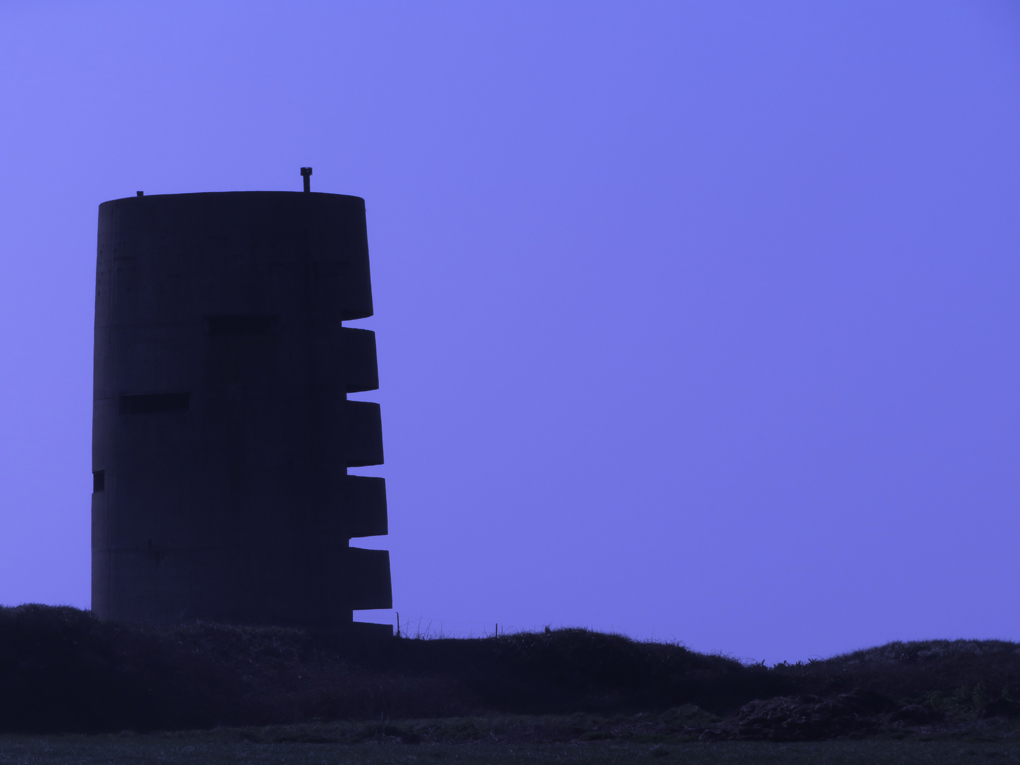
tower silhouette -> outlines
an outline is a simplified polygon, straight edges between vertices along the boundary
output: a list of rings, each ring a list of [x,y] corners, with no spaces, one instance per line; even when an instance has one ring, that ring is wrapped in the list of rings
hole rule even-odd
[[[306,192],[241,192],[138,196],[105,202],[99,207],[94,366],[92,543],[92,608],[100,618],[133,622],[171,622],[192,619],[333,629],[351,628],[354,610],[392,607],[388,552],[349,547],[349,539],[387,534],[385,486],[382,478],[347,475],[347,468],[383,463],[380,406],[346,399],[348,393],[378,388],[374,332],[341,326],[343,322],[373,315],[364,200],[359,197],[309,192],[310,168],[302,168]]]

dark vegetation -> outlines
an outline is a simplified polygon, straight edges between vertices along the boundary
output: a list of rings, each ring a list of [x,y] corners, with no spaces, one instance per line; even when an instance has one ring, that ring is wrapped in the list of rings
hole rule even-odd
[[[634,641],[622,636],[572,629],[474,639],[403,639],[360,641],[287,629],[196,623],[157,628],[104,624],[78,608],[27,605],[0,609],[0,732],[117,732],[241,726],[315,725],[334,720],[365,721],[364,734],[419,739],[424,733],[389,725],[395,719],[444,720],[498,715],[587,716],[577,735],[612,739],[654,729],[703,740],[745,738],[785,740],[858,736],[885,730],[924,726],[981,725],[981,721],[1020,715],[1020,644],[992,641],[941,641],[898,643],[805,664],[748,665],[729,658],[692,652],[679,645]]]

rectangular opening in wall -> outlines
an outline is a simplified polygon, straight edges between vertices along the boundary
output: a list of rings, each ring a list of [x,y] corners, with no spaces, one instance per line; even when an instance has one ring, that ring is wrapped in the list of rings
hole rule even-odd
[[[174,411],[183,411],[189,409],[190,401],[190,393],[158,393],[158,394],[124,395],[120,396],[120,414],[141,414]]]
[[[93,493],[105,490],[105,470],[99,470],[97,471],[93,471]]]
[[[245,336],[268,335],[275,331],[279,322],[279,315],[215,315],[206,317],[208,332],[209,336]]]

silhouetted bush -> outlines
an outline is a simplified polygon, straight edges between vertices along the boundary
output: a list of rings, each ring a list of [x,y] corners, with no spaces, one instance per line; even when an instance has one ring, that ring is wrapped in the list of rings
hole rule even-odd
[[[396,640],[375,666],[396,666],[408,673],[441,673],[456,680],[492,710],[535,713],[663,708],[691,703],[716,712],[727,712],[754,698],[781,693],[790,686],[782,679],[775,679],[763,667],[750,667],[728,658],[695,653],[679,645],[636,641],[626,637],[574,628],[540,632],[524,632],[483,639]]]
[[[199,657],[185,662],[167,652],[158,637],[96,620],[89,612],[67,607],[25,605],[14,608],[0,608],[0,731],[89,731],[200,726],[211,722],[213,709],[202,701],[217,681],[229,683],[231,679]],[[202,684],[196,684],[193,678],[200,672],[203,676]]]
[[[804,663],[778,665],[771,671],[795,684],[802,693],[829,695],[851,689],[871,690],[906,702],[923,702],[940,711],[961,713],[978,712],[993,701],[1020,701],[1020,644],[994,640],[929,640],[931,641],[895,642],[826,659]],[[1007,703],[997,705],[1004,710],[1014,708]]]

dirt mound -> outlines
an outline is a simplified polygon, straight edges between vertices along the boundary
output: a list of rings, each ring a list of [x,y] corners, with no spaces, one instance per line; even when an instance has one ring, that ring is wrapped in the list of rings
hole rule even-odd
[[[742,707],[738,714],[734,738],[743,739],[785,741],[804,741],[863,736],[879,727],[884,721],[883,715],[895,709],[896,705],[892,699],[875,692],[863,691],[839,695],[834,698],[824,699],[816,696],[780,697],[764,700],[756,700]]]

